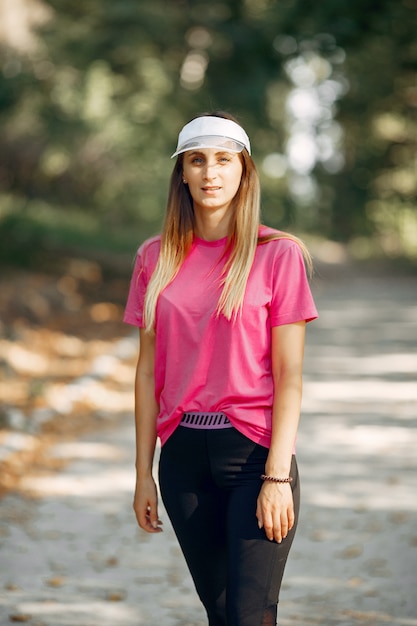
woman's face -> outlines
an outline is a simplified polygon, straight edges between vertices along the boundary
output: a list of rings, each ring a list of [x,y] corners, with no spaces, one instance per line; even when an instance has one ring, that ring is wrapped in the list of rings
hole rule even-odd
[[[242,161],[240,155],[215,148],[204,148],[185,152],[183,163],[183,176],[192,197],[195,211],[206,211],[223,209],[227,211],[239,188],[243,170]]]

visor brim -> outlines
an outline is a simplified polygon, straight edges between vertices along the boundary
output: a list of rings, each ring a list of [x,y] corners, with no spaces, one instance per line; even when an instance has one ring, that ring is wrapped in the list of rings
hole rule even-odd
[[[181,145],[177,146],[177,150],[172,154],[171,159],[182,153],[192,150],[216,148],[222,151],[234,153],[240,153],[245,147],[245,145],[233,139],[226,137],[213,136],[211,137],[203,136],[205,137],[197,137],[190,139]]]

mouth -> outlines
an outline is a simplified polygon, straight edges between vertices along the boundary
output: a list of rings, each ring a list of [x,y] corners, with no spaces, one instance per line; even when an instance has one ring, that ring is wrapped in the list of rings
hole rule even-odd
[[[218,191],[222,188],[220,187],[204,187],[201,189],[205,192],[213,192]]]

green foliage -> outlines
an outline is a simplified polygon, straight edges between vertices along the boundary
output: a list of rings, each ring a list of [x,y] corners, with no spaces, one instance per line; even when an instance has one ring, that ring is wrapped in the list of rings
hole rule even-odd
[[[3,208],[0,221],[0,262],[28,267],[48,267],[52,262],[55,269],[60,266],[62,258],[75,254],[85,258],[101,256],[104,266],[111,270],[115,254],[127,258],[126,267],[130,267],[130,262],[133,258],[139,241],[153,234],[142,225],[134,228],[121,227],[113,229],[102,223],[97,215],[92,211],[87,213],[71,206],[70,210],[63,211],[42,201],[35,200],[30,203],[3,196],[0,200]],[[101,255],[105,250],[105,257]]]
[[[54,206],[53,215],[71,216],[90,237],[89,223],[99,223],[102,230],[138,232],[138,240],[159,229],[164,209],[177,133],[181,126],[198,112],[222,108],[236,114],[250,134],[262,181],[264,219],[273,226],[314,233],[351,243],[354,250],[379,250],[383,254],[417,256],[416,166],[417,90],[416,0],[302,0],[216,0],[211,3],[195,0],[138,2],[134,0],[42,0],[50,15],[36,30],[37,44],[23,47],[11,37],[0,44],[2,74],[0,78],[0,221],[11,242],[18,235],[4,197],[11,198],[13,206]],[[297,137],[309,141],[315,156],[309,165],[301,143],[293,149],[302,161],[294,166],[290,143]],[[20,229],[26,218],[33,233],[38,231],[25,211],[16,218]],[[49,234],[60,227],[52,219]],[[363,246],[364,238],[374,243]]]

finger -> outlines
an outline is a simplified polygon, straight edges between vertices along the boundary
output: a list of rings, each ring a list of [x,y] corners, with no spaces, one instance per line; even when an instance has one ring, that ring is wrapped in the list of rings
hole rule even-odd
[[[149,506],[144,509],[139,508],[134,505],[134,509],[137,521],[139,526],[145,531],[150,533],[161,532],[162,530],[160,527],[162,521],[158,519],[157,514],[155,519],[155,517],[151,515],[151,507]]]
[[[281,543],[283,538],[283,537],[280,518],[278,518],[274,525],[273,530],[273,537],[277,543]]]
[[[273,517],[269,514],[264,514],[263,519],[263,526],[266,536],[270,541],[274,540],[275,536],[275,527],[272,518]]]
[[[262,511],[260,506],[258,502],[256,512],[255,514],[258,522],[258,528],[261,529],[262,529],[263,525],[263,520]]]
[[[288,530],[290,531],[294,526],[295,521],[295,517],[293,508],[291,508],[288,512]]]
[[[278,531],[278,525],[277,525],[275,538],[280,535],[281,536],[281,540],[286,538],[291,529],[293,528],[295,520],[294,516],[294,512],[292,506],[287,511],[281,514],[279,522],[280,528]]]
[[[152,528],[153,529],[159,531],[163,529],[159,528],[162,524],[162,521],[159,519],[158,514],[157,508],[148,507],[147,515],[146,515],[148,523]]]
[[[286,513],[287,512],[285,512],[281,514],[280,521],[280,530],[281,538],[283,539],[287,536],[289,528],[288,525],[288,517]]]
[[[142,508],[139,509],[134,503],[133,507],[138,524],[142,529],[147,530],[148,530],[148,522],[147,509],[143,510]]]

